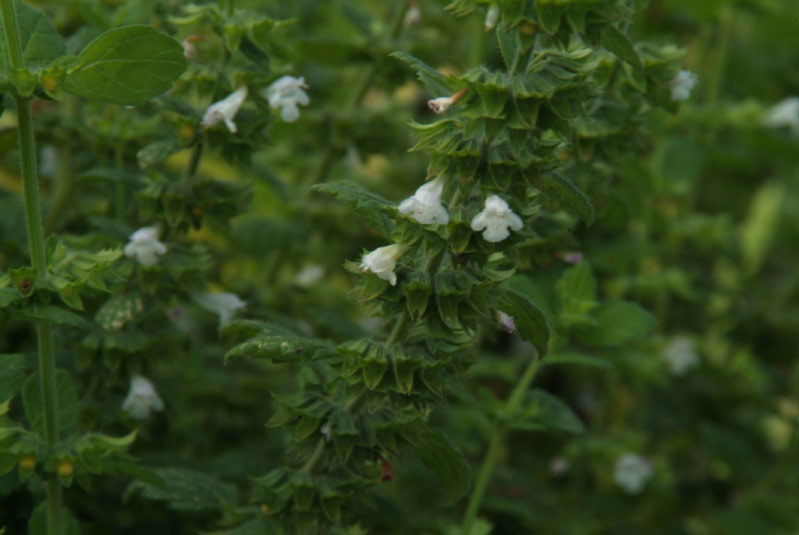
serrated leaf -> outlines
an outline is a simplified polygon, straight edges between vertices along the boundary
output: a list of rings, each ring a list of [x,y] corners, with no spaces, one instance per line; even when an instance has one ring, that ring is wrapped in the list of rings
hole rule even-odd
[[[15,310],[9,309],[6,310],[9,314],[34,320],[49,320],[57,324],[79,327],[85,326],[86,322],[83,317],[63,307],[38,303],[33,303],[29,305]]]
[[[15,0],[14,4],[22,50],[24,64],[27,69],[38,70],[44,68],[54,60],[66,54],[66,48],[64,40],[53,27],[46,15],[37,9],[20,0]],[[8,57],[4,28],[0,25],[0,71],[9,72]]]
[[[18,393],[26,375],[25,368],[25,359],[23,354],[4,354],[0,356],[0,400],[5,401],[9,399]]]
[[[269,359],[275,362],[285,362],[301,360],[309,360],[322,359],[337,355],[337,351],[335,345],[327,341],[300,335],[283,327],[272,324],[264,324],[260,331],[253,337],[229,350],[225,355],[225,361],[236,358],[244,357]]]
[[[549,173],[544,175],[543,180],[548,187],[552,188],[561,200],[569,210],[579,216],[589,226],[593,224],[595,215],[594,207],[587,195],[569,179],[561,175],[554,173]]]
[[[574,433],[581,433],[585,431],[585,426],[569,406],[559,399],[544,390],[535,389],[528,391],[518,411],[508,417],[508,424],[511,428],[521,430],[559,430]]]
[[[436,97],[448,96],[453,92],[446,79],[446,77],[421,60],[407,53],[398,51],[391,54],[390,55],[406,63],[417,71],[417,77],[432,93]]]
[[[78,424],[80,405],[76,388],[68,373],[63,370],[57,370],[55,375],[57,393],[56,398],[58,410],[58,425],[60,433],[67,433],[76,428]],[[32,430],[44,435],[44,418],[39,377],[38,372],[29,376],[22,385],[22,398],[25,415]]]
[[[600,34],[600,44],[621,59],[637,69],[642,69],[642,64],[639,56],[629,38],[612,25],[605,25]]]
[[[15,301],[19,300],[21,296],[18,290],[15,288],[7,287],[9,288],[0,288],[0,308],[4,307],[15,302]]]
[[[223,503],[235,503],[236,497],[236,491],[234,486],[220,481],[206,474],[178,468],[161,468],[153,470],[155,474],[164,484],[164,488],[159,488],[142,481],[135,482],[131,487],[131,491],[139,490],[142,497],[153,500],[166,502],[169,508],[178,511],[211,511],[220,509]]]
[[[471,477],[470,468],[461,451],[455,448],[443,433],[434,429],[428,429],[422,437],[420,442],[416,444],[415,452],[425,465],[437,475],[441,486],[441,499],[442,505],[452,503],[465,494],[469,487]]]
[[[634,303],[623,301],[611,301],[601,305],[594,313],[595,325],[580,327],[576,332],[582,342],[599,346],[617,346],[645,335],[652,331],[656,325],[657,321],[651,313]]]
[[[77,64],[68,71],[62,86],[64,91],[89,99],[123,105],[135,105],[168,91],[187,66],[182,47],[178,42],[148,26],[133,25],[110,30],[102,34],[89,44],[79,55]]]
[[[560,302],[560,321],[566,325],[573,325],[591,323],[592,319],[587,314],[598,305],[596,297],[596,281],[591,266],[587,261],[583,261],[565,271],[559,280],[556,287]]]
[[[393,224],[386,214],[394,209],[394,205],[385,199],[369,191],[362,186],[352,181],[340,181],[314,185],[312,189],[335,197],[352,205],[364,215],[377,229],[386,234],[391,231]]]
[[[539,358],[543,358],[547,352],[550,333],[550,328],[543,312],[527,297],[513,290],[505,289],[500,299],[498,306],[500,310],[513,317],[517,330],[521,337],[530,342],[535,346],[539,354]]]
[[[512,75],[516,68],[520,58],[521,52],[521,45],[518,31],[512,31],[506,28],[504,24],[500,24],[496,30],[497,41],[508,72]]]

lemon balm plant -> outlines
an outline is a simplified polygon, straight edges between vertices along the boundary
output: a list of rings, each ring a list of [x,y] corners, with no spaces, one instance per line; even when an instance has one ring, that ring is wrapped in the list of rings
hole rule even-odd
[[[654,106],[674,107],[673,90],[679,84],[678,97],[690,90],[679,71],[679,53],[675,48],[633,43],[625,33],[637,2],[482,2],[458,1],[448,7],[456,14],[477,16],[496,38],[498,61],[468,69],[460,75],[445,75],[405,52],[394,55],[414,68],[430,95],[429,108],[441,117],[430,123],[411,123],[419,139],[413,150],[426,152],[430,160],[426,178],[414,193],[396,205],[353,182],[341,181],[318,185],[315,189],[352,204],[388,242],[345,265],[358,279],[358,297],[386,322],[385,335],[361,338],[337,345],[273,322],[233,321],[224,334],[244,340],[227,353],[226,359],[249,357],[294,363],[304,370],[292,395],[275,395],[279,408],[269,425],[289,428],[295,438],[289,463],[255,479],[254,501],[261,502],[263,512],[240,528],[283,526],[288,532],[313,533],[342,529],[358,520],[356,501],[382,482],[391,481],[403,452],[412,452],[439,476],[442,502],[454,502],[469,489],[469,466],[452,441],[428,422],[432,410],[455,389],[463,370],[480,358],[476,350],[487,329],[516,331],[532,344],[529,364],[507,401],[483,399],[497,421],[483,465],[474,481],[461,529],[471,534],[508,428],[580,430],[579,420],[568,406],[544,391],[528,389],[549,350],[564,351],[571,334],[584,344],[616,345],[630,338],[625,322],[641,335],[652,327],[652,317],[634,304],[618,301],[597,306],[593,278],[588,265],[570,271],[559,286],[563,304],[556,337],[546,315],[524,292],[515,272],[533,269],[542,250],[557,246],[558,229],[549,222],[564,210],[592,224],[595,211],[587,195],[576,185],[583,162],[599,159],[612,165],[615,150],[643,149],[644,122]],[[561,363],[582,361],[562,356]],[[378,520],[379,530],[392,530]]]

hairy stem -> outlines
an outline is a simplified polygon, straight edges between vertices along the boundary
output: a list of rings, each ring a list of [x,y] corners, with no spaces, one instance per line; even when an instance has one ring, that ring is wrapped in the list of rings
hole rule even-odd
[[[19,96],[15,96],[18,118],[19,149],[27,231],[32,264],[39,279],[47,276],[47,266],[39,196],[34,133],[30,100]],[[45,438],[49,448],[53,448],[58,439],[57,414],[57,395],[55,377],[55,361],[52,325],[49,320],[41,320],[37,326],[39,357],[39,373],[45,428]],[[1,0],[0,4],[9,62],[12,69],[25,69],[13,0]],[[60,535],[60,515],[61,487],[54,472],[48,475],[47,495],[48,505],[48,535]]]
[[[487,452],[470,497],[464,518],[462,531],[463,535],[469,535],[480,508],[483,496],[494,471],[504,439],[507,433],[507,428],[505,424],[499,422],[491,432],[491,438]],[[506,403],[506,414],[513,414],[519,407],[537,372],[540,362],[535,355],[511,393]]]

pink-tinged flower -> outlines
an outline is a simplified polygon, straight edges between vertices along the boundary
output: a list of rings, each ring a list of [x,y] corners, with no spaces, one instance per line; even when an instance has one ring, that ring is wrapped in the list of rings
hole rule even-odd
[[[405,199],[398,207],[399,212],[405,215],[409,215],[421,224],[447,224],[449,220],[449,216],[445,208],[441,202],[441,196],[444,185],[444,180],[442,176],[436,179],[420,186],[412,197]]]
[[[370,271],[375,274],[380,278],[389,282],[392,286],[396,285],[397,278],[394,272],[397,258],[404,253],[405,247],[395,244],[381,247],[365,255],[362,260],[361,269]]]
[[[241,107],[247,96],[248,91],[246,86],[243,86],[224,99],[213,104],[208,108],[202,120],[202,126],[207,129],[223,121],[231,133],[237,133],[237,127],[233,120]]]
[[[581,263],[584,259],[583,253],[578,251],[579,252],[566,252],[562,253],[561,258],[565,263],[575,265]]]
[[[123,249],[125,255],[131,258],[135,258],[141,264],[148,267],[155,265],[158,261],[158,257],[166,253],[168,247],[158,240],[159,230],[157,226],[153,226],[139,229],[130,236],[129,242]]]
[[[139,420],[144,420],[148,418],[151,411],[162,411],[164,406],[163,402],[152,383],[145,377],[138,375],[132,375],[130,381],[130,389],[128,394],[122,404],[122,409],[126,412],[133,418]]]
[[[500,327],[505,331],[510,334],[514,333],[516,330],[515,322],[513,317],[500,310],[496,310],[496,317]]]
[[[276,109],[280,108],[282,119],[286,122],[293,122],[297,120],[299,116],[299,112],[298,105],[309,105],[309,99],[304,89],[308,89],[303,77],[297,78],[290,76],[283,76],[272,84],[262,92],[262,96],[268,101],[271,108]]]
[[[475,231],[483,231],[483,237],[486,241],[494,243],[502,241],[510,235],[509,229],[516,231],[523,229],[523,223],[520,217],[513,212],[507,203],[503,199],[496,195],[491,195],[486,199],[484,210],[475,216],[471,223],[471,228]]]

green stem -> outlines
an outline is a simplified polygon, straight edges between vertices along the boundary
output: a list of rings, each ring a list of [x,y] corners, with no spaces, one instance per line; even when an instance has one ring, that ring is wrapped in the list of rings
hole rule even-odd
[[[119,221],[124,222],[126,207],[126,193],[124,183],[120,175],[116,180],[115,191],[115,218]],[[115,167],[120,173],[124,173],[124,142],[121,141],[117,143],[115,150]]]
[[[408,318],[407,314],[403,313],[395,325],[391,333],[385,343],[385,348],[389,348],[397,342],[401,336],[404,330],[407,323]]]
[[[301,472],[309,473],[313,471],[321,459],[323,454],[326,440],[325,436],[321,436],[318,442],[312,455],[303,466],[301,469]]]
[[[27,231],[32,264],[39,278],[47,277],[47,266],[39,196],[34,133],[30,100],[19,96],[15,96],[18,118],[19,148]],[[37,326],[39,353],[39,373],[45,429],[45,439],[51,451],[58,439],[54,343],[52,325],[49,320],[41,320]],[[12,69],[25,69],[13,0],[0,0],[9,63]],[[48,535],[60,535],[60,526],[61,488],[55,472],[48,475],[47,497],[48,503]]]
[[[489,446],[469,500],[463,523],[462,535],[469,535],[480,508],[483,496],[494,471],[507,430],[505,424],[499,423],[492,431]],[[506,414],[512,414],[517,411],[538,370],[540,361],[535,355],[509,397],[506,404]]]

